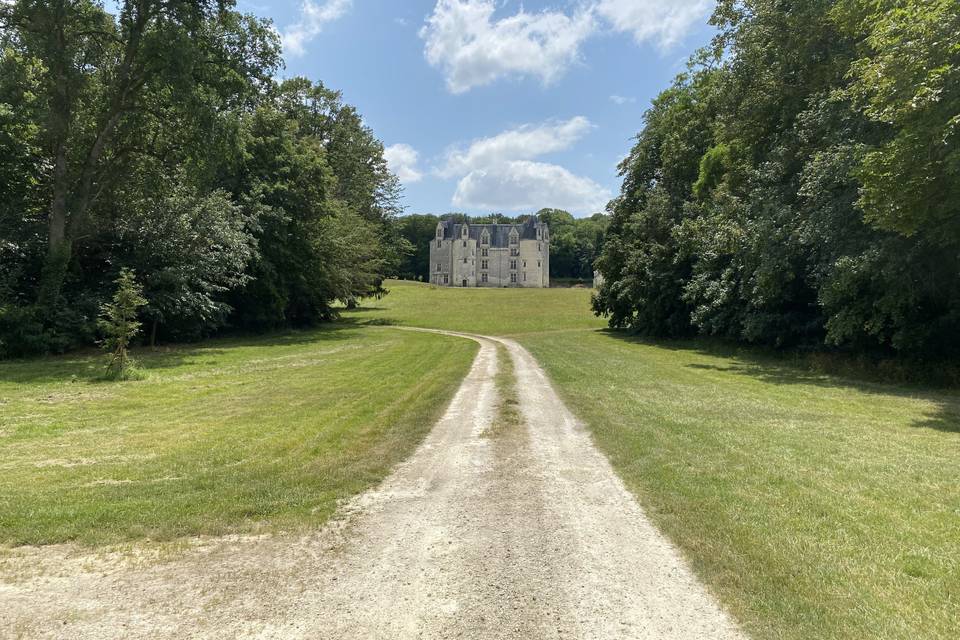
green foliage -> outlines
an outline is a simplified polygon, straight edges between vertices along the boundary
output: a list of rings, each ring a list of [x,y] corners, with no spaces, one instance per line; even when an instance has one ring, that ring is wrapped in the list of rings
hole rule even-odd
[[[0,3],[0,249],[1,355],[58,352],[92,342],[99,304],[110,295],[116,265],[126,265],[141,274],[150,339],[196,339],[232,325],[255,330],[316,323],[334,316],[334,303],[384,293],[381,284],[410,249],[397,226],[399,183],[387,168],[382,145],[352,106],[343,104],[338,93],[300,77],[280,82],[273,78],[280,62],[280,39],[270,23],[236,12],[231,1],[121,1],[114,16],[95,0],[35,2]]]
[[[334,317],[334,300],[347,301],[378,293],[384,274],[396,268],[400,253],[406,250],[406,242],[397,237],[391,192],[396,178],[382,171],[382,147],[351,108],[341,104],[337,94],[299,77],[280,84],[275,97],[242,122],[247,158],[234,174],[232,187],[237,193],[253,195],[259,207],[258,256],[250,263],[244,288],[237,288],[231,300],[236,310],[232,319],[238,326],[259,330],[287,326],[307,326]]]
[[[594,263],[602,248],[610,216],[598,213],[590,217],[578,219],[568,212],[557,209],[542,209],[536,213],[538,219],[548,224],[550,231],[550,274],[552,278],[571,278],[591,280],[594,272]]]
[[[110,354],[107,369],[109,375],[122,379],[128,378],[133,363],[129,356],[129,347],[132,340],[140,331],[142,325],[137,319],[138,310],[147,303],[147,299],[143,297],[141,285],[137,282],[133,271],[125,268],[121,270],[116,282],[117,287],[111,302],[105,303],[101,306],[101,317],[98,321],[98,326],[104,335],[100,346]]]
[[[169,185],[169,191],[144,201],[132,203],[129,212],[118,216],[116,226],[123,263],[136,265],[149,304],[142,313],[152,326],[163,326],[167,337],[193,339],[210,332],[225,323],[232,308],[222,299],[226,293],[248,281],[245,268],[256,252],[256,216],[250,205],[239,204],[221,189],[204,194],[185,184]]]
[[[692,192],[694,197],[701,199],[708,197],[710,192],[721,183],[731,163],[731,153],[728,145],[722,143],[707,150],[700,160],[698,180],[692,185]]]
[[[412,214],[400,217],[397,224],[401,235],[410,245],[411,249],[402,259],[397,270],[397,275],[404,279],[412,280],[429,281],[430,271],[429,267],[430,245],[435,235],[439,217],[429,214]]]
[[[878,227],[913,236],[931,228],[955,243],[960,233],[960,12],[953,0],[934,0],[923,2],[882,2],[872,5],[841,3],[836,12],[840,19],[851,19],[843,10],[863,12],[851,28],[859,40],[859,58],[852,63],[849,73],[852,82],[847,90],[855,105],[885,131],[879,142],[866,151],[856,175],[862,183],[860,205],[867,220]]]
[[[692,57],[689,70],[655,100],[634,149],[621,166],[622,194],[611,204],[612,218],[604,251],[598,263],[607,281],[594,299],[595,312],[609,317],[611,325],[660,336],[696,332],[779,346],[833,345],[862,351],[889,350],[941,358],[960,351],[960,285],[956,276],[960,269],[960,161],[957,132],[960,115],[960,15],[952,2],[863,3],[856,0],[815,0],[783,4],[772,0],[723,0],[712,17],[719,31],[713,47]]]

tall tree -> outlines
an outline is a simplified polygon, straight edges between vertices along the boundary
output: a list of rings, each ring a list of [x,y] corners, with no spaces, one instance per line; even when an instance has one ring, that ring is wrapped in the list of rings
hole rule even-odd
[[[600,264],[607,281],[594,299],[594,310],[610,317],[611,324],[649,333],[673,335],[691,330],[773,345],[832,344],[856,349],[891,348],[904,353],[941,355],[960,349],[955,336],[960,327],[960,225],[957,206],[960,33],[955,3],[935,1],[864,2],[860,0],[813,0],[791,3],[768,0],[720,0],[712,20],[719,32],[713,46],[691,59],[691,70],[654,101],[635,149],[620,168],[625,180],[619,197],[612,203],[613,219]]]
[[[239,61],[243,60],[245,74],[256,73],[260,78],[245,76],[244,81],[265,81],[278,62],[278,51],[267,28],[231,39],[223,36],[240,24],[236,15],[227,10],[229,3],[215,0],[125,0],[115,18],[92,0],[18,0],[0,7],[0,22],[16,33],[10,43],[23,57],[38,61],[42,111],[40,120],[42,145],[49,172],[47,227],[48,254],[39,298],[49,303],[58,298],[75,241],[89,224],[89,212],[109,183],[123,175],[118,169],[130,154],[144,149],[120,147],[119,140],[141,140],[142,116],[151,112],[156,95],[172,92],[187,96],[194,87],[207,81],[235,77]],[[260,56],[246,57],[249,48]]]

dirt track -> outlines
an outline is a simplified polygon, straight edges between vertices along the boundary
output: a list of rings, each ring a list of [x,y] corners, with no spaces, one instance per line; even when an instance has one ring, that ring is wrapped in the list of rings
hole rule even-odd
[[[514,364],[524,425],[505,430],[493,429],[499,403],[494,380],[498,365],[494,338],[473,337],[482,346],[469,374],[445,414],[413,456],[376,489],[353,499],[330,526],[310,536],[239,537],[198,540],[169,557],[156,558],[146,552],[91,555],[68,545],[11,551],[0,562],[0,637],[99,638],[617,638],[740,638],[738,630],[694,578],[672,546],[656,531],[560,399],[533,358],[515,342],[503,340]]]

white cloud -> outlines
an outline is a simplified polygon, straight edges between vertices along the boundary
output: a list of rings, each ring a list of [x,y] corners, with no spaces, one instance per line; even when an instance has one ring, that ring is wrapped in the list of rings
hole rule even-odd
[[[443,165],[436,172],[439,176],[459,178],[452,202],[453,206],[505,211],[517,211],[553,207],[563,208],[578,213],[591,213],[602,209],[611,197],[610,192],[588,178],[576,175],[559,165],[532,161],[541,156],[570,148],[594,127],[586,117],[578,116],[567,120],[520,126],[493,136],[476,140],[467,147],[455,149],[446,154]]]
[[[636,98],[631,97],[627,97],[614,94],[609,97],[610,101],[618,105],[623,105],[636,102]]]
[[[312,0],[303,0],[299,21],[287,27],[281,35],[283,49],[287,53],[296,57],[305,54],[305,45],[321,33],[325,25],[343,16],[352,6],[353,0],[324,0],[320,2]]]
[[[566,121],[550,122],[536,126],[524,125],[491,137],[476,140],[467,149],[454,149],[447,153],[444,166],[436,172],[443,177],[451,177],[512,160],[529,160],[550,153],[567,149],[591,130],[593,126],[588,119],[582,116],[578,116]]]
[[[472,207],[481,209],[507,211],[530,210],[546,207],[555,207],[579,213],[601,212],[611,197],[611,193],[590,179],[575,175],[562,167],[552,164],[520,160],[504,163],[487,168],[472,171],[459,181],[452,203],[455,207]]]
[[[456,95],[505,77],[535,77],[545,84],[555,81],[579,60],[581,46],[589,38],[605,28],[632,34],[638,44],[651,42],[665,50],[679,42],[695,25],[709,15],[715,0],[582,0],[577,3],[578,9],[569,15],[560,10],[547,10],[535,13],[524,12],[522,6],[516,14],[497,19],[494,15],[498,6],[495,0],[438,0],[420,33],[425,43],[425,57],[429,63],[443,72],[450,91]]]
[[[580,46],[596,29],[591,11],[582,11],[572,16],[556,11],[528,13],[521,8],[517,14],[497,20],[493,18],[496,7],[493,0],[439,0],[420,33],[425,42],[425,57],[432,66],[440,68],[445,75],[448,88],[452,93],[462,93],[472,88],[485,85],[505,76],[535,77],[548,84],[556,80],[578,59]]]
[[[599,0],[596,9],[597,13],[610,23],[615,30],[632,33],[637,43],[654,42],[662,48],[668,48],[681,40],[695,24],[702,21],[710,12],[714,4],[713,0]]]
[[[384,149],[384,156],[391,171],[399,178],[402,183],[413,183],[422,179],[423,174],[418,168],[419,153],[411,146],[407,144],[395,144]]]

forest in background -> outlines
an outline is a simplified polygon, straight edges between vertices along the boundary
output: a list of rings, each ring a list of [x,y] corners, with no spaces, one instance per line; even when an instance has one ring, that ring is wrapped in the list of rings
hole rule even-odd
[[[382,144],[338,93],[304,78],[274,79],[282,63],[279,37],[268,21],[234,11],[232,3],[213,0],[127,0],[113,16],[92,0],[52,0],[48,2],[17,1],[0,7],[0,356],[60,352],[96,341],[99,306],[112,295],[121,268],[134,270],[148,304],[140,311],[148,339],[194,340],[226,327],[257,331],[312,324],[334,317],[333,303],[375,294],[409,248],[397,232],[400,186],[384,160]]]
[[[656,336],[711,335],[778,347],[839,348],[862,352],[894,352],[912,357],[943,358],[960,354],[960,11],[955,0],[806,0],[802,2],[720,0],[710,22],[719,30],[713,44],[690,58],[688,70],[654,100],[631,154],[621,163],[622,191],[609,207],[612,219],[598,267],[607,280],[594,297],[594,311],[609,317],[610,325]]]

